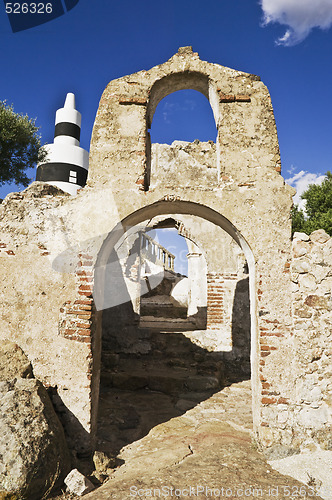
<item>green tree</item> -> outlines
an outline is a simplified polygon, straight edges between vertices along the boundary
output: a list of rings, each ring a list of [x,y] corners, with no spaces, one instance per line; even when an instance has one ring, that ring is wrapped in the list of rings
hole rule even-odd
[[[29,168],[35,167],[36,163],[45,159],[46,154],[43,148],[41,149],[40,137],[38,133],[39,128],[35,125],[35,121],[27,116],[15,113],[12,106],[8,106],[5,102],[0,101],[0,185],[11,182],[13,182],[17,185],[22,185],[26,187],[31,181],[28,177],[25,172]]]
[[[315,230],[320,229],[324,229],[332,237],[332,173],[328,171],[324,180],[320,185],[314,184],[309,185],[308,189],[301,195],[302,199],[306,200],[305,214],[296,204],[292,210],[292,227],[293,231],[301,231],[309,234]]]
[[[305,222],[306,222],[304,213],[302,209],[300,209],[298,205],[294,205],[292,208],[291,217],[292,215],[292,232],[305,232],[304,229]]]

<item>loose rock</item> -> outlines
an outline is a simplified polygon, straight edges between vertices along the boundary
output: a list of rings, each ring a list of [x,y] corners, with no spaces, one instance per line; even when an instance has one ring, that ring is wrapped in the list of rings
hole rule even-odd
[[[82,474],[76,469],[73,469],[67,476],[64,481],[69,491],[74,494],[81,496],[93,490],[94,488],[93,484]]]
[[[14,378],[32,378],[33,376],[32,367],[28,359],[21,348],[16,344],[8,340],[0,341],[0,381],[5,381],[10,380]]]
[[[309,241],[309,237],[306,233],[300,232],[295,232],[293,236],[294,239],[298,239],[304,241]]]
[[[319,229],[311,233],[310,238],[311,241],[322,244],[326,242],[330,239],[330,237],[323,229]]]
[[[58,485],[69,469],[69,453],[62,428],[45,388],[38,380],[33,379],[32,367],[27,357],[18,345],[8,340],[3,340],[0,344],[0,454],[1,458],[0,467],[0,499],[38,500],[51,491],[53,487]]]

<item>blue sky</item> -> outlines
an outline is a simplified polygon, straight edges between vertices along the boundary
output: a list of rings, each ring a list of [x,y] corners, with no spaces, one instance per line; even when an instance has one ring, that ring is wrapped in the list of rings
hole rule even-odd
[[[82,146],[88,149],[93,123],[101,94],[110,80],[162,63],[174,54],[179,46],[192,45],[202,59],[240,70],[259,75],[270,91],[276,119],[282,159],[282,174],[301,190],[311,181],[319,181],[327,170],[332,170],[332,101],[331,97],[332,77],[332,0],[235,0],[175,1],[161,2],[149,0],[117,2],[110,0],[79,0],[78,5],[64,15],[46,24],[13,34],[3,4],[0,4],[0,32],[1,56],[0,99],[14,105],[14,110],[36,118],[44,142],[53,142],[55,110],[62,106],[67,92],[75,92],[78,110],[82,113]],[[155,142],[166,142],[174,139],[191,140],[195,138],[203,140],[215,137],[214,126],[207,101],[192,90],[185,94],[177,93],[159,104],[152,128],[152,137]],[[14,186],[1,186],[0,192],[1,199],[10,191],[20,190]]]
[[[168,249],[175,256],[174,263],[174,268],[175,272],[188,276],[188,261],[187,257],[188,251],[188,247],[186,241],[183,237],[178,234],[177,229],[173,228],[168,229],[159,229],[150,231],[149,233],[152,238],[164,247]]]

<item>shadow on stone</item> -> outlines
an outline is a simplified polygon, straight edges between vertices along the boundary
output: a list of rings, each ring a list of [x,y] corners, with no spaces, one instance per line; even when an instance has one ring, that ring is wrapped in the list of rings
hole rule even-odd
[[[110,454],[115,457],[122,447],[143,437],[154,427],[184,413],[223,388],[235,382],[250,379],[250,332],[247,327],[250,322],[248,277],[237,283],[234,297],[232,331],[233,349],[229,352],[211,352],[191,340],[191,332],[186,329],[173,328],[171,321],[162,328],[139,327],[139,316],[134,311],[130,301],[103,311],[102,359],[97,448]]]
[[[8,498],[27,500],[38,500],[62,484],[63,479],[70,469],[70,457],[63,429],[55,412],[46,390],[40,381],[33,378],[32,368],[27,357],[18,345],[6,340],[0,343],[0,358],[4,363],[0,372],[0,449],[1,453],[0,474],[0,498]]]

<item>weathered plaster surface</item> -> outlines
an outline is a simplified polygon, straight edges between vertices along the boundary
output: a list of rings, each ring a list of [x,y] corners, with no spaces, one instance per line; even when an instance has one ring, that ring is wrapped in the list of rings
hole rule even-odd
[[[207,263],[208,273],[218,261],[214,248],[225,244],[218,233],[226,231],[239,247],[248,264],[251,320],[251,361],[253,396],[254,426],[263,444],[284,447],[287,452],[299,447],[293,432],[313,421],[310,411],[321,411],[319,422],[325,422],[331,403],[325,394],[317,409],[300,396],[317,382],[320,391],[324,390],[323,360],[330,360],[330,350],[323,351],[318,372],[311,373],[313,350],[299,333],[303,328],[328,330],[328,313],[320,314],[320,303],[331,296],[327,277],[322,278],[323,286],[318,281],[325,270],[317,265],[312,272],[299,272],[296,292],[291,271],[291,232],[290,211],[294,190],[286,185],[280,174],[280,154],[271,100],[267,89],[258,77],[203,61],[188,48],[183,48],[166,63],[110,82],[102,95],[92,135],[88,184],[73,198],[57,190],[35,183],[23,193],[9,195],[0,207],[1,241],[0,266],[4,285],[1,290],[1,337],[15,341],[24,349],[33,365],[35,374],[42,382],[57,389],[55,397],[64,412],[68,433],[78,425],[86,439],[86,448],[93,446],[89,441],[94,432],[98,400],[103,300],[107,277],[106,266],[114,247],[128,229],[158,216],[178,215],[209,221],[196,226],[199,246],[205,254],[215,254]],[[157,103],[168,93],[189,87],[202,92],[210,101],[218,130],[217,143],[154,145],[150,151],[149,130]],[[292,305],[292,292],[295,300],[304,301],[304,290],[319,298],[300,306],[312,310],[310,327],[303,327]],[[292,415],[285,425],[281,415],[287,410]],[[303,257],[294,265],[311,266]],[[311,432],[310,440],[321,442],[316,432]],[[309,255],[318,255],[322,248],[313,243],[315,250]],[[213,226],[213,243],[208,243],[209,229]],[[59,324],[64,315],[69,323]],[[277,432],[271,431],[270,421]],[[315,349],[323,348],[319,342]]]

